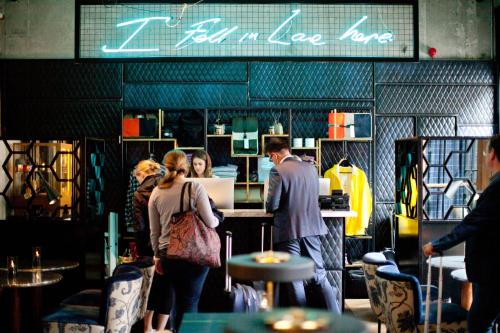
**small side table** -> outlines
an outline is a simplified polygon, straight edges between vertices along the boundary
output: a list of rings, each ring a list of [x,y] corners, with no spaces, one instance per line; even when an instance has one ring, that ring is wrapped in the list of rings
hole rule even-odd
[[[473,298],[472,287],[472,283],[468,281],[468,280],[465,269],[458,269],[451,272],[451,275],[454,280],[461,282],[461,307],[468,311],[470,309],[472,302]]]

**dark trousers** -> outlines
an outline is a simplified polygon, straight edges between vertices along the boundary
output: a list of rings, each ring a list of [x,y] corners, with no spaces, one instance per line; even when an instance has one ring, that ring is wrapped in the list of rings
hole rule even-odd
[[[295,255],[299,255],[311,258],[315,264],[315,274],[311,281],[320,291],[328,309],[333,312],[339,314],[340,310],[336,296],[338,292],[336,288],[332,287],[326,276],[326,271],[324,267],[324,262],[321,253],[321,244],[319,236],[311,236],[278,243],[274,247],[279,251],[286,252]],[[288,295],[289,301],[291,306],[297,306],[304,307],[307,305],[304,285],[303,281],[296,281],[289,284],[284,284]]]
[[[157,314],[161,314],[170,315],[172,307],[173,301],[173,292],[171,282],[165,274],[161,275],[155,272],[150,290],[148,299],[147,310],[151,310],[156,312]]]
[[[192,264],[182,260],[173,260],[162,257],[161,260],[162,267],[167,280],[172,286],[174,294],[174,309],[173,311],[175,330],[179,330],[184,313],[194,312],[198,312],[198,305],[204,283],[210,268],[193,264]]]
[[[468,314],[468,333],[491,333],[495,318],[500,315],[500,285],[485,285],[474,283],[473,286],[473,299],[471,307]]]

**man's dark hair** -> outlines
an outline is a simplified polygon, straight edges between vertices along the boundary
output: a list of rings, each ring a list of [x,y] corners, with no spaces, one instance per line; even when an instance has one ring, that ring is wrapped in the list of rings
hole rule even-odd
[[[284,149],[289,151],[290,147],[287,141],[285,140],[280,139],[276,138],[272,138],[265,146],[265,152],[266,154],[271,153],[280,152]]]
[[[489,151],[494,150],[497,161],[499,161],[500,163],[500,134],[496,134],[498,135],[494,135],[490,140],[489,145]]]

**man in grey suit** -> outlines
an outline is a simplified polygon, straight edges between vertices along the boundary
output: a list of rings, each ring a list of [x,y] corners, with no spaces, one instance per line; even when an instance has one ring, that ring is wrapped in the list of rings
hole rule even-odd
[[[315,263],[315,274],[311,282],[315,288],[320,290],[328,309],[336,313],[340,313],[336,298],[336,289],[332,288],[327,278],[321,251],[321,244],[319,236],[327,233],[327,228],[322,218],[318,203],[319,191],[319,185],[317,172],[313,165],[301,161],[298,157],[291,155],[288,143],[283,140],[273,139],[265,146],[265,152],[275,165],[270,171],[268,196],[266,203],[266,211],[274,214],[273,240],[276,250],[311,258]],[[303,281],[296,281],[287,286],[290,303],[294,306],[306,306],[306,299]]]

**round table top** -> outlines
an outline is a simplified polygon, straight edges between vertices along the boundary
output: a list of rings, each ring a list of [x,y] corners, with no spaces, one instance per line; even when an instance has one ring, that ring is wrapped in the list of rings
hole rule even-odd
[[[42,258],[41,264],[42,266],[40,270],[43,272],[47,272],[67,270],[73,269],[79,266],[78,262],[73,260],[59,259],[49,259],[45,260]],[[22,260],[19,261],[18,268],[18,272],[36,272],[38,269],[33,268],[30,262]],[[0,270],[6,271],[5,263],[4,265],[0,266]]]
[[[244,314],[238,317],[228,321],[225,328],[225,332],[238,333],[271,332],[277,333],[279,331],[273,329],[265,322],[269,322],[271,318],[278,319],[282,315],[291,309],[278,309],[271,312],[265,312],[249,314]],[[304,313],[306,314],[306,319],[311,318],[326,318],[330,322],[325,328],[318,330],[310,330],[310,332],[320,332],[324,333],[329,332],[341,333],[356,332],[365,333],[363,332],[368,332],[366,325],[360,321],[347,315],[336,315],[331,313],[331,312],[313,309],[304,309]],[[305,332],[298,328],[291,332]]]
[[[290,255],[289,261],[277,263],[260,263],[256,262],[253,254],[251,254],[233,256],[228,262],[228,271],[231,276],[242,280],[261,281],[289,282],[308,279],[314,276],[314,262],[308,258],[294,255]]]
[[[451,275],[453,279],[461,282],[468,282],[467,274],[465,269],[458,269],[451,272]]]
[[[20,288],[39,287],[54,284],[58,282],[62,279],[62,275],[57,273],[51,272],[44,272],[40,271],[36,272],[20,272],[18,271],[15,278],[9,278],[7,271],[0,271],[0,288]]]
[[[464,269],[465,267],[464,256],[443,256],[443,268],[448,269]],[[434,267],[439,267],[440,257],[436,256],[431,258],[431,266]],[[429,259],[427,259],[425,263],[429,263]]]

